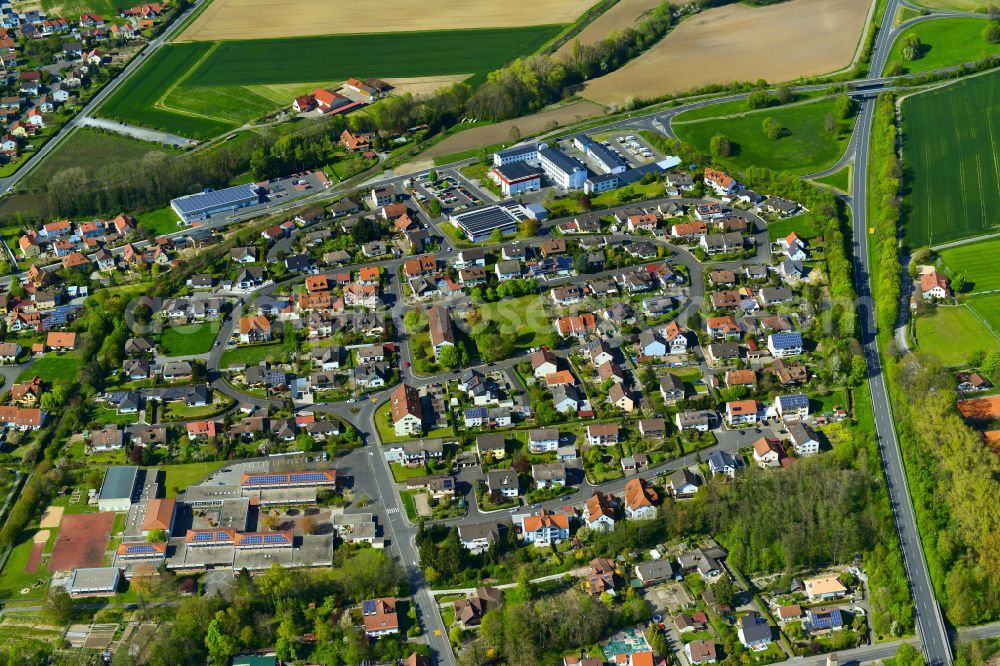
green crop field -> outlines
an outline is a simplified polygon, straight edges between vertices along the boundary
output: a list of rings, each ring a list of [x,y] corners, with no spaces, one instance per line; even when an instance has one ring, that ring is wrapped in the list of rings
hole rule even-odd
[[[917,73],[966,62],[971,62],[1000,53],[1000,44],[992,44],[986,41],[983,33],[989,21],[984,18],[949,18],[922,22],[908,28],[897,37],[886,64],[887,70],[898,64],[902,67],[904,73]],[[901,55],[903,40],[909,35],[916,35],[923,46],[921,57],[912,61],[905,60]]]
[[[108,118],[197,139],[206,139],[235,128],[290,104],[292,96],[279,99],[272,93],[263,94],[263,86],[277,84],[304,84],[303,90],[352,77],[394,78],[470,74],[473,85],[483,80],[486,74],[520,56],[533,53],[562,30],[557,24],[531,27],[326,36],[275,39],[176,43],[164,48],[99,109]]]
[[[213,45],[209,43],[184,43],[170,45],[163,48],[119,89],[100,109],[100,114],[112,119],[173,133],[190,138],[209,138],[233,128],[236,124],[218,119],[173,112],[157,106],[161,99],[206,56]]]
[[[993,331],[994,336],[1000,336],[1000,293],[985,294],[976,295],[968,299],[967,304]],[[993,347],[1000,346],[1000,340],[993,339]]]
[[[708,155],[712,137],[717,134],[725,135],[732,143],[732,156],[717,160],[724,166],[737,169],[759,166],[777,170],[787,170],[800,174],[808,174],[828,168],[842,156],[849,140],[853,119],[841,123],[840,131],[832,133],[825,131],[825,117],[833,111],[833,100],[824,100],[797,106],[769,108],[726,119],[713,119],[673,124],[674,133],[682,140]],[[778,139],[770,139],[765,135],[762,125],[765,118],[774,118],[781,126],[784,132]]]
[[[903,129],[904,200],[904,236],[911,249],[993,232],[997,225],[996,211],[1000,203],[1000,74],[992,73],[963,80],[958,83],[908,97],[902,103]]]
[[[468,73],[480,77],[521,55],[532,53],[560,32],[561,26],[544,25],[532,27],[344,35],[221,42],[207,61],[188,78],[186,85],[201,86],[267,84],[337,80],[352,77],[413,77]]]
[[[996,261],[1000,254],[1000,238],[990,239],[946,249],[940,252],[940,256],[949,274],[954,275],[960,273],[966,276],[966,290],[972,292],[1000,290],[1000,262]]]

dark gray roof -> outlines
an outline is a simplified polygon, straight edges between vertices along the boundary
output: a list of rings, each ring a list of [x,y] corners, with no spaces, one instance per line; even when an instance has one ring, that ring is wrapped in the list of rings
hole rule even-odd
[[[115,467],[110,467],[106,470],[99,494],[99,499],[118,499],[131,498],[134,490],[138,473],[138,466],[117,466]]]
[[[546,148],[539,151],[539,156],[549,161],[558,169],[567,175],[584,170],[578,163],[557,149],[550,148]]]

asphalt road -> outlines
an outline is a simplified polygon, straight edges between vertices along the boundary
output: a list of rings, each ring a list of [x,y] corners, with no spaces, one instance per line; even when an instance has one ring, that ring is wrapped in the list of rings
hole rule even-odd
[[[874,98],[866,97],[862,99],[853,139],[855,147],[852,198],[848,202],[852,210],[855,257],[854,269],[861,321],[861,340],[868,366],[869,386],[874,411],[878,443],[886,476],[887,488],[914,600],[915,620],[927,663],[931,666],[950,664],[953,658],[947,630],[935,596],[919,539],[915,515],[909,493],[880,360],[871,287],[871,280],[868,248],[867,193],[870,142],[875,102]],[[882,31],[878,36],[872,58],[871,79],[883,70],[896,31]],[[889,0],[881,25],[891,25],[900,0]],[[900,313],[906,317],[905,307]]]

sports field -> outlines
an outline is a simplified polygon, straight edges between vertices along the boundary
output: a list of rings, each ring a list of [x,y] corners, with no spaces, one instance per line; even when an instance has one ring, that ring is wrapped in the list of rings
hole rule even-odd
[[[78,568],[86,568],[101,567],[116,514],[110,512],[68,515],[64,517],[48,565],[49,571],[66,571]]]
[[[603,104],[620,104],[629,97],[652,98],[708,85],[761,79],[778,82],[835,71],[850,66],[863,32],[870,4],[870,0],[792,0],[764,7],[751,7],[736,3],[708,10],[684,20],[666,37],[642,55],[616,71],[587,83],[581,96]]]
[[[257,38],[290,37],[317,35],[354,35],[359,32],[382,32],[456,30],[572,23],[593,4],[593,0],[512,0],[503,4],[487,0],[464,0],[460,3],[428,2],[421,0],[368,0],[362,5],[352,0],[284,0],[278,4],[264,0],[216,0],[179,36],[183,41],[241,39],[251,35]]]
[[[290,104],[293,94],[283,97],[270,87],[279,85],[278,92],[294,86],[296,95],[322,85],[332,86],[351,77],[393,80],[417,78],[435,80],[441,85],[471,75],[473,83],[482,80],[487,73],[522,55],[533,53],[561,31],[559,24],[513,28],[343,35],[216,42],[187,42],[166,46],[102,106],[99,114],[113,119],[198,139],[211,138]]]
[[[966,279],[966,291],[975,293],[985,291],[1000,290],[1000,261],[996,261],[1000,254],[1000,238],[994,238],[942,250],[939,254],[950,275],[964,274]]]
[[[902,104],[903,127],[904,201],[904,237],[911,248],[937,244],[996,231],[1000,220],[996,214],[1000,201],[1000,73],[989,73],[905,98]]]
[[[986,41],[984,32],[989,20],[981,18],[948,18],[921,22],[908,28],[898,36],[887,60],[887,69],[897,64],[902,67],[904,73],[916,73],[978,60],[1000,53],[1000,44],[992,44]],[[903,41],[908,35],[917,35],[923,47],[921,57],[912,61],[904,60],[901,54]]]
[[[747,113],[738,117],[683,123],[675,121],[672,126],[678,138],[708,155],[713,135],[721,134],[729,138],[732,145],[732,156],[717,160],[728,166],[741,169],[753,165],[779,170],[789,170],[799,174],[813,173],[830,167],[843,155],[849,141],[853,118],[841,123],[841,132],[828,133],[824,125],[826,116],[833,113],[834,100],[822,100],[797,106],[777,107]],[[772,117],[784,129],[778,139],[770,139],[763,131],[763,121]]]

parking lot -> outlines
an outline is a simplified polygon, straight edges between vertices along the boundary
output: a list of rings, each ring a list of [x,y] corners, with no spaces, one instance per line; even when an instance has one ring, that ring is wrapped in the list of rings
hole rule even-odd
[[[637,166],[650,163],[663,157],[638,135],[628,134],[617,134],[604,141],[605,145],[633,166]]]
[[[480,205],[486,201],[486,197],[466,179],[453,170],[437,171],[438,181],[431,182],[426,172],[413,178],[412,185],[416,199],[423,204],[436,198],[446,212],[453,212]]]

